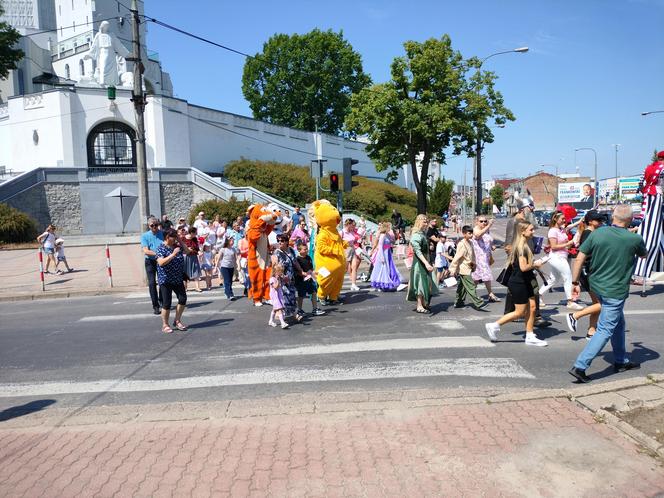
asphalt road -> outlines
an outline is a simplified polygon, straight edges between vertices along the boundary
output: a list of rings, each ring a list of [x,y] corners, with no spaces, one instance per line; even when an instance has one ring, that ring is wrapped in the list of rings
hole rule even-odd
[[[62,406],[133,404],[251,398],[301,392],[377,390],[408,388],[552,388],[568,386],[572,380],[567,371],[585,343],[583,328],[588,323],[582,320],[577,336],[566,330],[563,305],[544,308],[554,325],[539,334],[550,343],[545,349],[523,345],[523,323],[504,326],[498,344],[489,343],[483,324],[502,315],[503,303],[493,303],[485,312],[452,308],[454,289],[449,289],[433,300],[433,316],[415,314],[413,303],[405,302],[405,293],[379,293],[369,291],[366,285],[360,292],[348,293],[345,305],[328,308],[327,316],[310,318],[286,330],[266,326],[270,307],[254,308],[244,298],[233,302],[224,300],[220,289],[201,294],[192,294],[184,319],[191,330],[167,335],[160,332],[160,319],[152,315],[147,292],[133,295],[0,303],[0,410],[36,400],[53,400]],[[610,345],[588,371],[596,382],[663,371],[659,351],[664,350],[664,287],[655,287],[644,300],[635,287],[627,305],[628,343],[635,361],[643,362],[642,370],[613,375]],[[545,297],[548,303],[558,303],[562,298],[561,288]],[[506,289],[497,286],[496,293],[502,297]],[[497,258],[496,274],[503,257]]]

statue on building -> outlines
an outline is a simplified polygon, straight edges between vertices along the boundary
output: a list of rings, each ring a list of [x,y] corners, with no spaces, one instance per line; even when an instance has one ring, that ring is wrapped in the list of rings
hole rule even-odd
[[[96,82],[103,86],[118,86],[120,83],[120,65],[117,58],[125,58],[131,54],[118,39],[112,34],[108,32],[110,25],[108,21],[103,21],[100,25],[99,31],[94,38],[89,53],[85,55],[84,59],[93,59],[96,63],[97,70],[95,73]]]

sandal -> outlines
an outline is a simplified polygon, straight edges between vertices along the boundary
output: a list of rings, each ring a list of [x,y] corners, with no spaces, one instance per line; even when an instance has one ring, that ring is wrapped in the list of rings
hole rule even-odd
[[[418,308],[414,311],[416,311],[416,313],[425,314],[429,314],[429,310],[428,310],[425,308]]]
[[[177,328],[180,331],[184,331],[188,330],[187,326],[180,321],[179,320],[175,320],[173,323],[173,326]]]
[[[173,333],[173,329],[169,326],[168,325],[164,325],[162,328],[162,332],[168,334]]]
[[[501,302],[501,299],[496,296],[492,294],[492,295],[489,296],[489,302],[495,302],[493,303]]]

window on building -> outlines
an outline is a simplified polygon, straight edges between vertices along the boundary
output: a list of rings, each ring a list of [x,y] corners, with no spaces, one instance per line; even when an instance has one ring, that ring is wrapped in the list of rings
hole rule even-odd
[[[87,140],[88,168],[113,168],[136,169],[135,148],[135,133],[133,129],[124,123],[116,122],[104,122],[92,129]]]
[[[82,59],[80,60],[79,61],[79,73],[81,77],[85,75],[85,67],[83,59]]]
[[[68,64],[65,64],[65,77],[66,79],[70,79],[70,68]]]

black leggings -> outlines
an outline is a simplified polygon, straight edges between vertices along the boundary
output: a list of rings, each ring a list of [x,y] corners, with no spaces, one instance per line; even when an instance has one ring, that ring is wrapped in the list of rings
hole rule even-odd
[[[162,307],[165,309],[170,310],[172,302],[172,293],[173,291],[176,295],[179,305],[186,305],[187,300],[187,296],[183,281],[177,284],[169,283],[165,283],[160,285],[160,290],[162,301]]]

